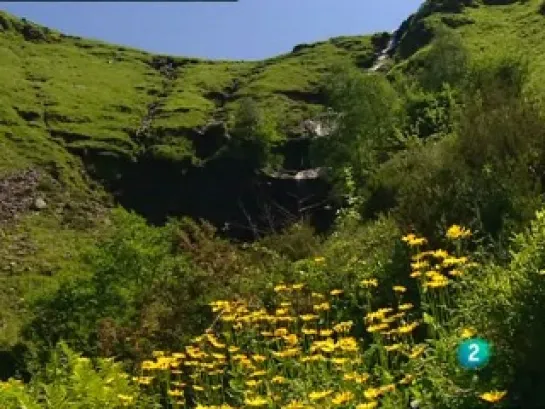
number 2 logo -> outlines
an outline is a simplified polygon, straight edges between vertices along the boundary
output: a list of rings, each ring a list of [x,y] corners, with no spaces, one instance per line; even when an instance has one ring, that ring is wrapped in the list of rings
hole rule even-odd
[[[491,351],[489,343],[486,340],[479,338],[465,340],[458,348],[458,361],[460,365],[467,369],[478,369],[487,365],[491,355]]]
[[[469,345],[469,347],[470,351],[468,359],[471,362],[479,362],[480,360],[480,358],[478,356],[478,355],[480,351],[479,345],[475,343],[473,343]]]

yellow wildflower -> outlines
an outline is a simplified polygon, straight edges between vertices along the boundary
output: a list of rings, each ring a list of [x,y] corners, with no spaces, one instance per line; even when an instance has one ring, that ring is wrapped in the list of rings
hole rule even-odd
[[[415,238],[412,240],[408,241],[408,245],[412,247],[417,246],[419,246],[427,243],[427,240],[424,238]]]
[[[365,287],[377,287],[378,285],[378,280],[376,279],[363,279],[360,284]]]
[[[171,396],[176,397],[180,397],[184,396],[184,392],[183,391],[174,389],[175,390],[168,390],[168,395]]]
[[[333,327],[333,330],[339,333],[345,333],[349,332],[353,325],[353,321],[348,321],[344,322],[341,322],[337,324]]]
[[[275,286],[274,289],[275,292],[280,292],[285,291],[287,290],[287,286],[282,284]]]
[[[408,355],[409,358],[414,359],[420,356],[421,355],[425,352],[426,348],[424,345],[418,345],[420,346],[415,346],[412,350]]]
[[[269,404],[269,400],[265,398],[260,396],[255,396],[257,397],[247,397],[244,402],[247,405],[251,407],[256,407],[265,406]]]
[[[352,337],[343,337],[338,340],[336,346],[337,347],[341,350],[345,352],[356,352],[358,349],[358,345],[356,339]]]
[[[330,292],[330,295],[335,296],[341,295],[344,291],[340,289],[335,289]]]
[[[274,376],[271,380],[272,383],[278,384],[282,384],[286,382],[286,378],[282,376]]]
[[[447,238],[452,240],[456,240],[460,238],[465,238],[471,236],[471,231],[462,227],[458,225],[452,225],[447,231],[446,236]]]
[[[454,277],[459,277],[463,275],[463,273],[462,271],[457,269],[452,269],[454,270],[449,271],[448,274]]]
[[[257,363],[261,363],[267,360],[266,356],[258,354],[256,354],[252,356],[252,360]]]
[[[469,338],[473,337],[476,333],[476,331],[472,328],[463,328],[461,332],[461,337],[465,339],[465,338]]]
[[[367,331],[371,333],[379,331],[388,329],[388,324],[386,323],[382,323],[377,325],[372,325],[368,327],[367,326]]]
[[[494,403],[498,402],[506,396],[507,392],[505,391],[491,391],[481,394],[479,397],[483,400],[490,403]]]
[[[300,331],[305,335],[315,335],[317,334],[317,330],[309,328],[304,328]]]
[[[347,358],[342,358],[338,357],[337,358],[333,358],[332,357],[331,362],[336,365],[341,365],[345,364],[348,360]]]
[[[274,332],[274,336],[279,337],[287,336],[288,334],[288,329],[286,328],[277,328]]]
[[[449,255],[447,251],[440,249],[433,251],[433,255],[434,257],[443,259],[448,257]]]
[[[425,260],[421,261],[419,261],[412,263],[411,264],[411,268],[414,270],[418,270],[426,268],[429,266],[429,262]]]
[[[403,334],[407,334],[413,332],[419,325],[419,323],[417,322],[412,322],[414,323],[406,324],[398,328],[398,333]]]
[[[330,309],[331,308],[329,303],[328,302],[324,302],[320,304],[318,304],[313,306],[313,310],[317,312],[322,311],[329,311]]]
[[[373,409],[377,408],[378,404],[378,402],[376,401],[373,401],[365,403],[356,405],[356,409]]]
[[[316,320],[320,317],[318,315],[312,314],[304,314],[300,316],[301,320],[305,322],[312,321],[312,320]]]
[[[405,288],[407,287],[401,286],[393,286],[393,290],[394,292],[405,293],[407,289]]]
[[[347,392],[342,392],[338,393],[333,397],[332,402],[335,405],[342,405],[347,403],[354,399],[354,394],[349,391],[345,391]]]
[[[369,388],[364,391],[364,395],[366,399],[375,399],[380,396],[381,391],[377,388]]]
[[[328,390],[324,391],[318,391],[310,392],[308,396],[309,400],[314,401],[323,399],[332,394],[334,392],[331,390]]]
[[[403,311],[405,311],[413,308],[414,306],[413,304],[409,303],[405,303],[398,306],[398,310]]]
[[[401,349],[402,345],[403,344],[397,343],[396,344],[390,345],[385,346],[386,351],[391,352]]]

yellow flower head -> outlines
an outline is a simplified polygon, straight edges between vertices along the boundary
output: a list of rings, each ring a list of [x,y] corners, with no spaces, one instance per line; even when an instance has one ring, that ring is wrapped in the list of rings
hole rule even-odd
[[[447,231],[446,236],[448,239],[455,240],[462,238],[465,238],[471,236],[471,231],[462,227],[458,225],[452,225]]]
[[[363,279],[360,284],[364,287],[368,288],[371,287],[378,287],[378,280],[376,279]]]
[[[373,409],[377,408],[378,404],[378,402],[376,401],[373,401],[365,403],[356,405],[356,409]]]
[[[480,395],[479,397],[483,400],[490,403],[494,403],[498,402],[506,396],[507,392],[505,391],[491,391]]]
[[[334,392],[331,390],[327,390],[325,391],[316,391],[310,392],[308,396],[309,400],[314,401],[323,399],[328,396],[329,396]]]
[[[472,328],[463,328],[461,332],[461,337],[465,339],[465,338],[469,338],[473,337],[476,333],[476,331]]]
[[[349,402],[354,399],[354,394],[349,391],[345,391],[347,392],[342,392],[338,393],[333,397],[332,402],[335,405],[343,405]]]
[[[413,308],[414,307],[413,304],[409,303],[403,303],[405,304],[401,304],[398,306],[398,310],[403,311],[405,311]]]

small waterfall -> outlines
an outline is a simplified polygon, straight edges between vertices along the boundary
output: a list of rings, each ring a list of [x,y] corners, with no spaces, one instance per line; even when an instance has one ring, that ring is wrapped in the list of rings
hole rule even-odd
[[[393,32],[391,38],[385,48],[381,51],[372,67],[370,69],[371,72],[374,72],[380,69],[386,62],[389,57],[391,52],[393,51],[397,44],[397,32]]]

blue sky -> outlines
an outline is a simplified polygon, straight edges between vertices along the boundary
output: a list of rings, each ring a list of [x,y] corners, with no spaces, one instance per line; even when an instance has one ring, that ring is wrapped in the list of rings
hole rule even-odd
[[[78,35],[170,55],[234,59],[261,59],[291,51],[294,45],[323,40],[334,36],[367,34],[382,31],[394,31],[407,16],[418,8],[422,0],[240,0],[236,2],[182,2],[172,3],[150,2],[132,3],[94,2],[78,3],[0,3],[0,9],[72,35]]]

